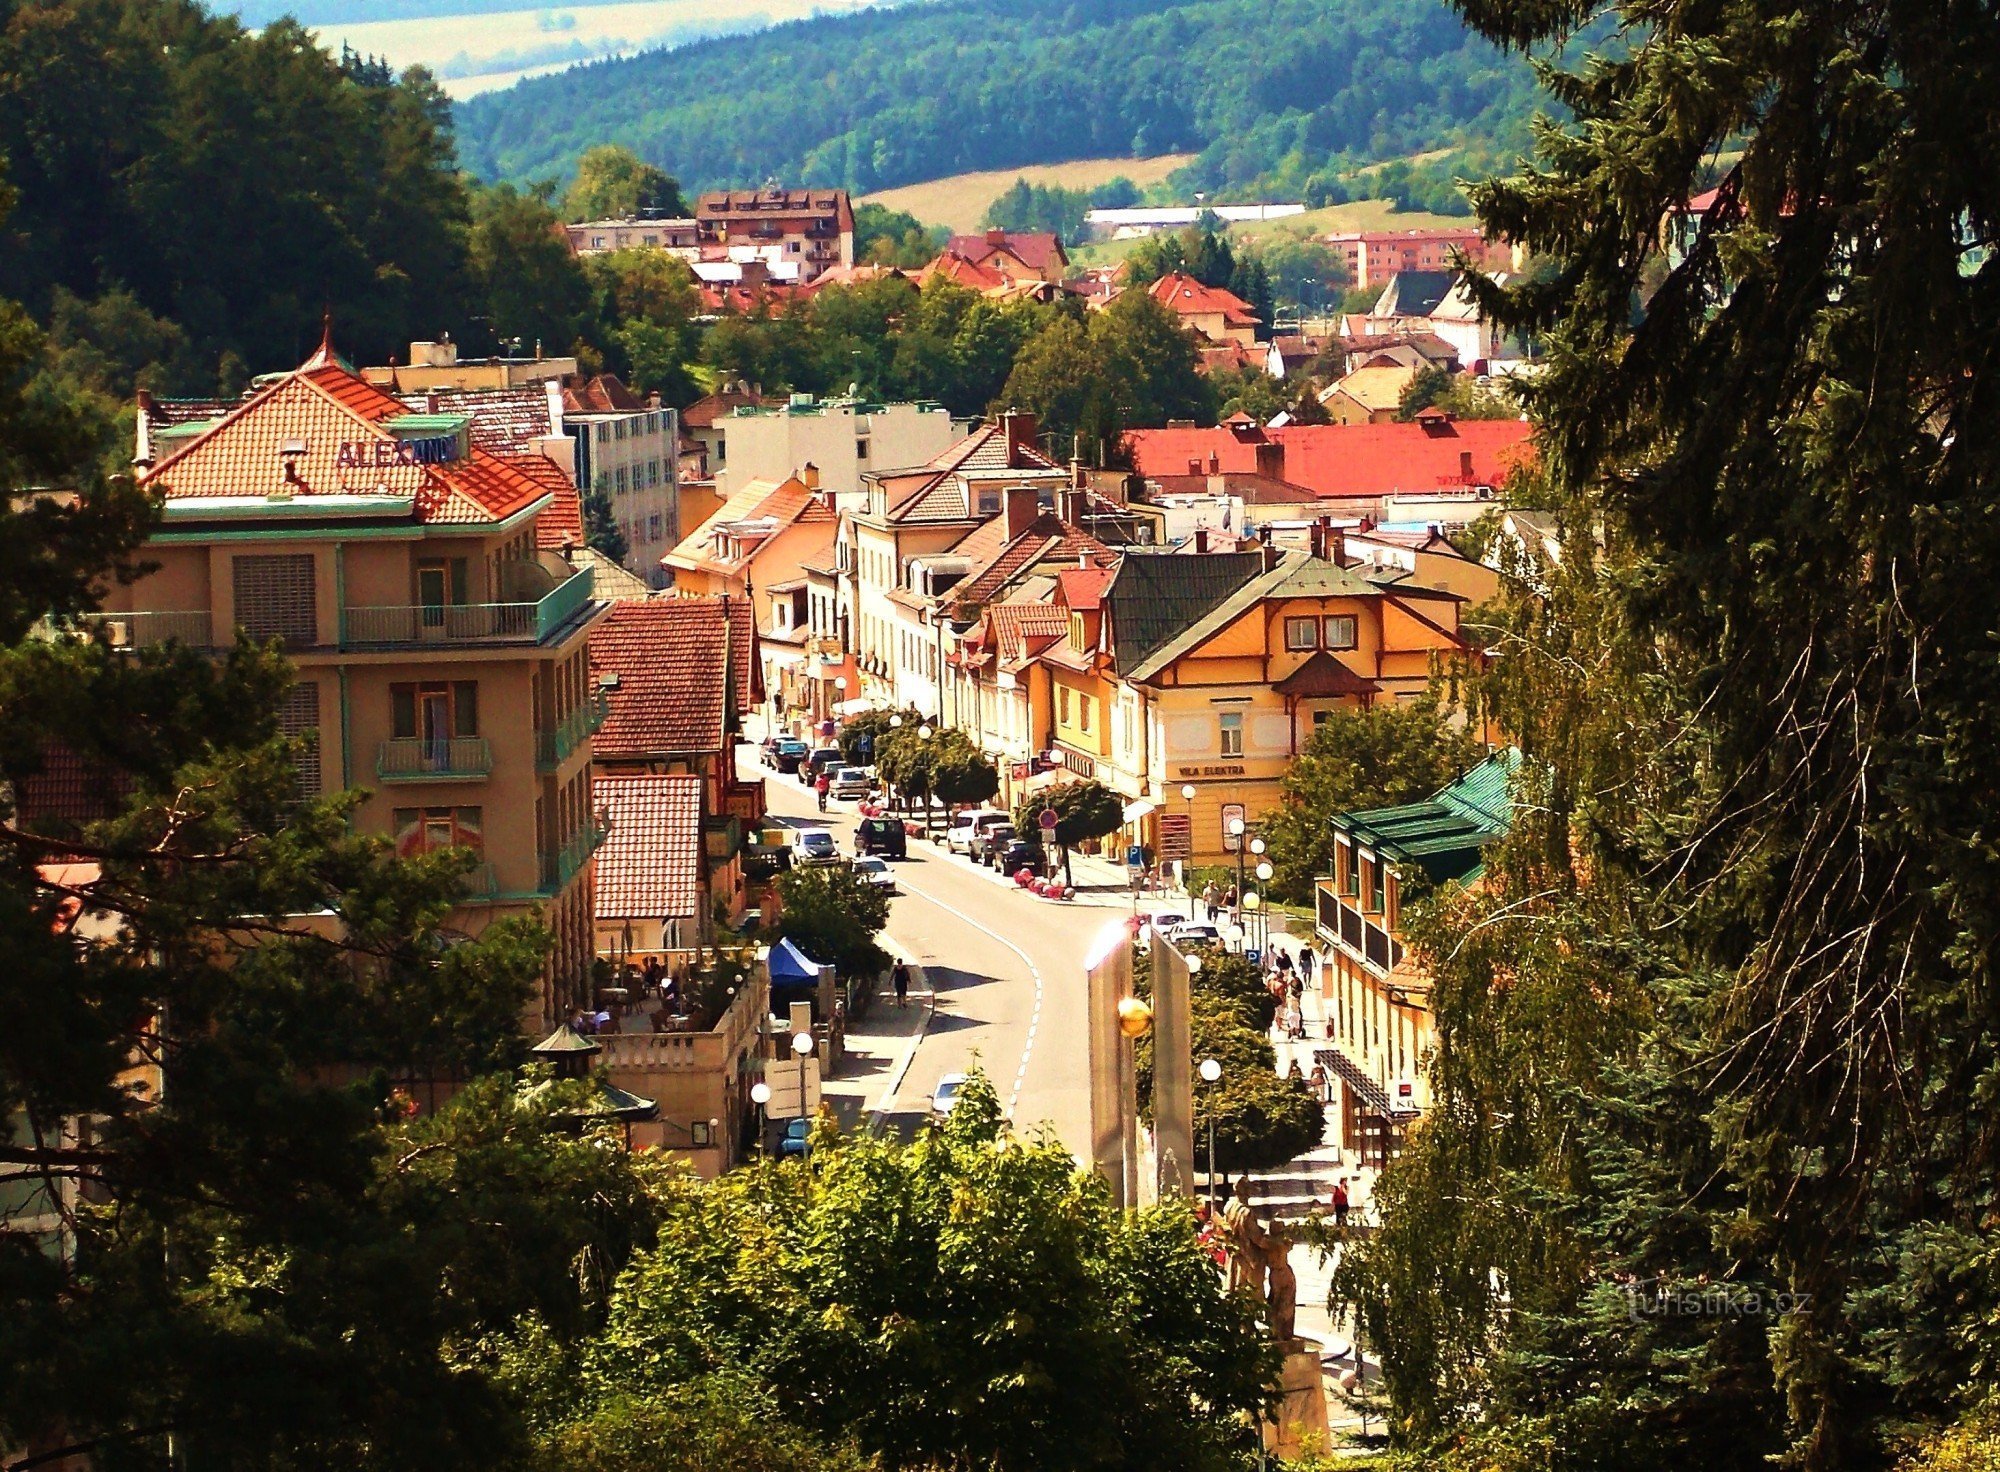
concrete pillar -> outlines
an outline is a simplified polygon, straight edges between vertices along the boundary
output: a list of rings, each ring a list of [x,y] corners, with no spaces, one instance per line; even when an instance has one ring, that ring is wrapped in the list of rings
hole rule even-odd
[[[1190,973],[1184,957],[1156,932],[1151,936],[1153,1028],[1153,1111],[1160,1197],[1192,1198],[1195,1188],[1192,1086]]]
[[[1093,1166],[1110,1186],[1115,1205],[1125,1210],[1138,1205],[1138,1151],[1134,1043],[1123,1035],[1119,1021],[1118,1003],[1132,996],[1132,933],[1126,921],[1117,919],[1102,931],[1086,959],[1087,1007],[1090,1081],[1090,1123]]]

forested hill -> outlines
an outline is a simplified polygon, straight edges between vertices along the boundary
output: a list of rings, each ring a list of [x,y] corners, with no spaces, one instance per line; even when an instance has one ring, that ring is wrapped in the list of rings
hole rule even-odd
[[[1471,36],[1444,0],[952,0],[786,24],[757,34],[590,65],[473,99],[459,110],[460,155],[481,174],[522,180],[562,176],[589,144],[621,141],[694,187],[756,184],[770,178],[867,190],[976,170],[1095,157],[1199,150],[1198,178],[1211,190],[1282,183],[1295,190],[1330,161],[1396,157],[1434,148],[1521,143],[1537,99],[1528,65]]]

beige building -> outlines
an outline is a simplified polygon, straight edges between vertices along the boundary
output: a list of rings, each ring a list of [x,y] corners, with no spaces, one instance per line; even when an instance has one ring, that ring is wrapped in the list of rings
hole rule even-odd
[[[701,194],[696,209],[697,242],[701,260],[762,264],[774,280],[809,284],[828,269],[854,266],[854,217],[850,198],[845,190],[769,188]]]
[[[545,357],[539,342],[532,357],[461,358],[457,344],[446,337],[434,342],[412,341],[408,363],[365,368],[359,376],[370,385],[396,392],[418,392],[428,389],[505,389],[552,380],[559,383],[579,372],[576,357]]]
[[[749,480],[780,481],[813,466],[820,484],[840,509],[848,509],[861,498],[863,474],[926,465],[962,438],[947,409],[930,402],[875,404],[849,399],[819,400],[801,393],[778,407],[740,406],[719,423],[726,442],[725,463],[716,472],[718,490],[726,497]]]
[[[496,455],[471,446],[464,416],[421,415],[355,376],[327,347],[220,418],[182,425],[156,443],[142,483],[164,501],[162,522],[142,553],[154,569],[136,583],[112,588],[99,618],[115,646],[174,641],[225,650],[239,632],[284,643],[298,677],[280,717],[285,731],[313,739],[300,775],[310,792],[367,789],[352,818],[358,829],[391,838],[402,853],[461,846],[480,858],[451,928],[475,934],[497,918],[539,914],[556,939],[542,996],[524,1026],[540,1031],[587,999],[592,943],[592,859],[602,835],[591,793],[590,738],[605,710],[587,672],[586,635],[604,611],[590,572],[541,547],[541,520],[575,512],[573,488],[549,461]]]
[[[567,224],[564,228],[571,250],[581,258],[630,249],[662,250],[691,262],[701,259],[697,222],[690,218],[648,218],[635,216]]]

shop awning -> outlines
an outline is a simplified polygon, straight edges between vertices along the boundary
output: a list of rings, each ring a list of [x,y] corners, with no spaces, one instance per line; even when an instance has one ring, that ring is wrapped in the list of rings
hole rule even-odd
[[[841,701],[833,706],[834,713],[843,716],[857,715],[873,709],[873,702],[864,698],[854,698]]]
[[[1125,823],[1137,822],[1149,815],[1160,807],[1159,801],[1149,797],[1142,797],[1127,803],[1123,809],[1122,818]]]

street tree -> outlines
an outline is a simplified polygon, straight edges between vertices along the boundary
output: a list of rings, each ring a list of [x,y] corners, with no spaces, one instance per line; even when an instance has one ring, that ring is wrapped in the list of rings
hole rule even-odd
[[[886,1469],[987,1468],[999,1472],[1076,1472],[1126,1466],[1235,1470],[1255,1444],[1254,1420],[1278,1368],[1245,1297],[1232,1297],[1198,1246],[1185,1208],[1168,1204],[1131,1213],[1112,1209],[1106,1188],[1050,1136],[1012,1137],[991,1084],[975,1073],[946,1123],[906,1144],[893,1136],[820,1134],[811,1162],[769,1162],[705,1183],[690,1178],[665,1195],[657,1242],[617,1284],[604,1330],[566,1351],[529,1321],[498,1358],[548,1445],[585,1445],[585,1429],[622,1405],[648,1417],[670,1413],[718,1374],[751,1381],[774,1436],[853,1446]],[[691,1439],[709,1433],[688,1417]]]
[[[1069,851],[1080,843],[1116,832],[1123,823],[1123,802],[1113,790],[1093,780],[1079,780],[1023,797],[1014,816],[1018,832],[1036,834],[1059,848],[1065,883],[1071,882]],[[1053,832],[1040,826],[1043,811],[1053,811],[1057,819]]]
[[[1479,761],[1483,748],[1471,732],[1444,712],[1433,690],[1414,700],[1334,710],[1316,725],[1312,735],[1281,781],[1279,805],[1264,814],[1259,825],[1274,871],[1270,887],[1275,895],[1293,904],[1311,903],[1315,878],[1332,874],[1333,840],[1329,819],[1344,810],[1418,802],[1449,783]]]
[[[845,763],[866,765],[877,761],[891,731],[907,727],[913,731],[923,721],[912,706],[903,710],[871,709],[843,723],[835,738]]]
[[[777,876],[773,884],[780,905],[773,934],[791,941],[817,964],[834,966],[843,977],[871,977],[887,969],[891,961],[876,941],[888,920],[889,898],[844,864],[796,867]]]

